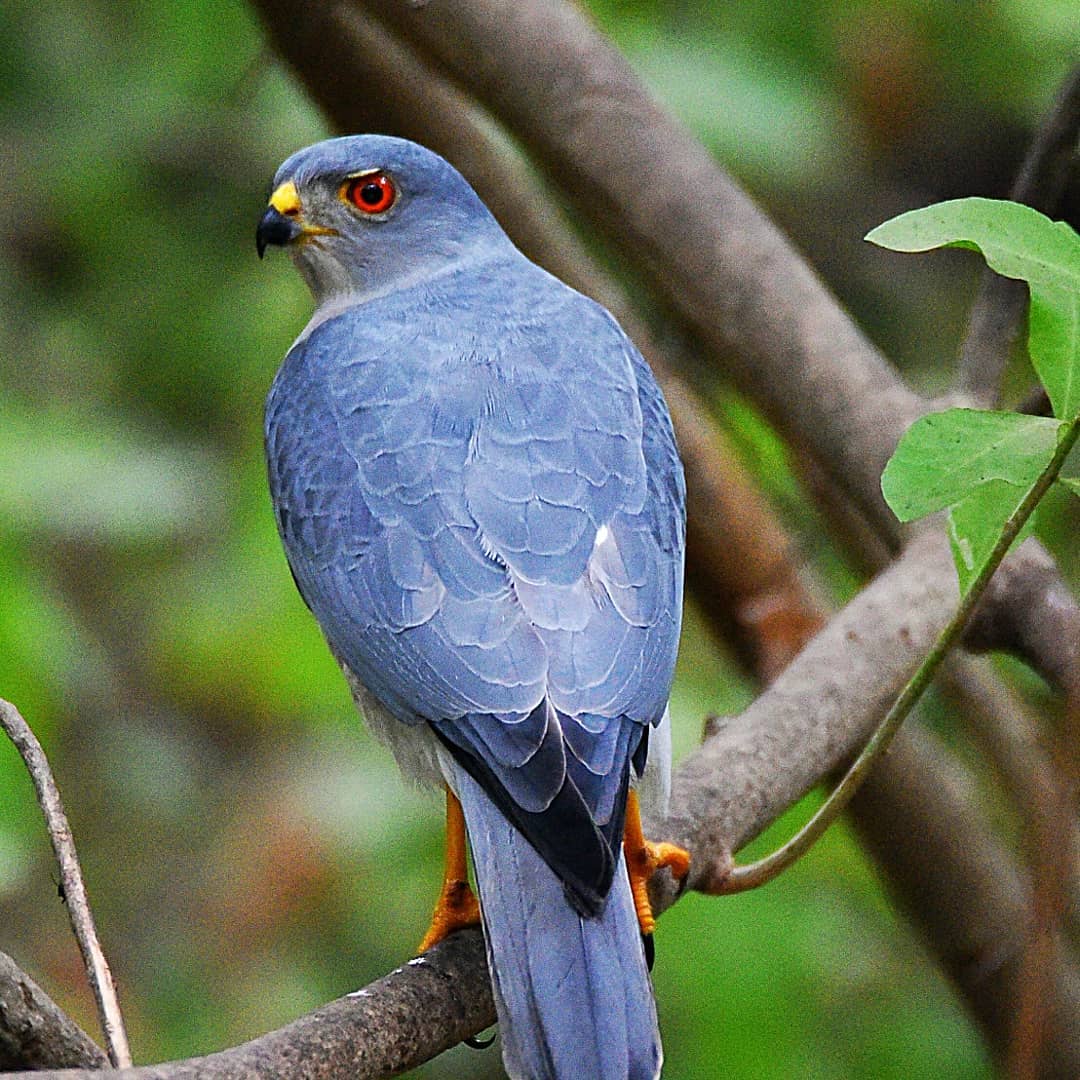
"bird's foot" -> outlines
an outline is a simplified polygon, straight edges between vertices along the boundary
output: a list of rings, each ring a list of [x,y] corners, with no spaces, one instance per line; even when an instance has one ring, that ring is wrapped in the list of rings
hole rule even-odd
[[[627,869],[640,929],[643,936],[650,936],[655,931],[655,920],[648,894],[648,883],[658,870],[668,868],[679,881],[685,878],[689,870],[691,857],[687,850],[667,842],[654,843],[645,839],[641,826],[640,813],[636,792],[632,790],[628,794],[626,825],[624,831],[624,847]]]
[[[475,894],[467,881],[459,879],[446,879],[436,903],[429,928],[420,945],[418,952],[423,953],[457,930],[479,925],[481,920],[479,904]]]
[[[656,927],[648,894],[648,883],[658,870],[668,867],[677,879],[682,880],[689,871],[690,855],[686,850],[668,842],[655,843],[644,840],[634,851],[627,851],[627,867],[636,911],[642,935],[651,935]]]

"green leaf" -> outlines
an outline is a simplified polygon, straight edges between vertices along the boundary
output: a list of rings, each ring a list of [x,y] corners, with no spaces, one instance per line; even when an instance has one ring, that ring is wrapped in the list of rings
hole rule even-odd
[[[889,506],[901,521],[910,521],[958,503],[980,486],[993,481],[1002,481],[1026,490],[1046,467],[1054,453],[1061,421],[1010,413],[953,409],[919,418],[904,435],[882,475],[882,492]]]
[[[882,247],[904,252],[920,252],[942,247],[960,247],[980,251],[992,269],[1006,276],[1080,291],[1080,238],[1067,223],[1053,221],[1032,208],[1009,201],[971,197],[946,201],[899,215],[870,231],[865,239]]]
[[[980,251],[991,268],[1002,275],[1028,281],[1032,300],[1029,328],[1029,349],[1035,370],[1047,390],[1056,416],[1069,420],[1080,411],[1080,237],[1066,222],[1055,222],[1027,206],[1006,201],[968,198],[948,201],[899,215],[868,233],[866,239],[891,250],[915,252],[941,247],[961,247]]]
[[[1046,388],[1056,415],[1064,420],[1072,419],[1080,410],[1080,285],[1071,290],[1032,285],[1029,318],[1029,351],[1035,371]]]
[[[1080,497],[1080,478],[1066,477],[1059,477],[1057,481],[1063,485],[1075,495]]]
[[[992,480],[978,487],[963,499],[950,508],[948,519],[948,534],[958,574],[961,594],[965,593],[988,559],[1001,534],[1004,522],[1017,509],[1029,487],[1014,484],[1001,480]],[[1030,533],[1034,520],[1033,514],[1010,547],[1010,550]]]

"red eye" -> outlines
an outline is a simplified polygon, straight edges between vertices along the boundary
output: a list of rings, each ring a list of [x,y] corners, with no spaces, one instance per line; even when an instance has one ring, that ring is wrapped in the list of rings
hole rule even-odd
[[[367,214],[378,214],[386,211],[394,204],[397,194],[396,188],[389,176],[381,171],[353,178],[346,182],[343,191],[344,198],[358,209]]]

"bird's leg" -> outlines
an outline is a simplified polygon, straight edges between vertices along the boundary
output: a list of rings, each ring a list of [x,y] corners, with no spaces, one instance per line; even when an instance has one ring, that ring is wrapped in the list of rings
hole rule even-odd
[[[675,877],[680,880],[689,872],[690,854],[686,850],[667,842],[653,843],[646,840],[643,833],[637,794],[632,788],[628,793],[624,831],[624,847],[627,869],[640,928],[643,935],[651,935],[655,928],[655,921],[648,895],[648,884],[655,871],[665,867],[670,868]]]
[[[464,815],[461,803],[448,787],[446,793],[446,830],[444,879],[429,928],[419,947],[420,954],[427,951],[454,931],[480,924],[480,911],[478,901],[468,882],[466,834]]]

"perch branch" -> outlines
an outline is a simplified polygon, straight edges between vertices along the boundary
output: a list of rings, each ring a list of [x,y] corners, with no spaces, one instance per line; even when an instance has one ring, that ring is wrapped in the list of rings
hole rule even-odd
[[[838,613],[785,670],[739,717],[717,724],[710,738],[674,771],[671,811],[665,821],[648,823],[649,834],[667,837],[694,853],[688,886],[712,893],[729,871],[731,856],[826,775],[851,757],[863,744],[932,645],[954,609],[958,598],[954,571],[945,538],[928,533],[918,537],[896,561]],[[677,897],[673,881],[661,878],[654,902],[661,911]]]
[[[66,904],[74,933],[82,954],[99,1013],[110,1060],[117,1067],[129,1066],[131,1061],[124,1024],[111,974],[99,941],[90,908],[71,832],[56,785],[43,750],[29,726],[15,707],[0,698],[0,725],[16,747],[30,774],[45,820],[59,868]]]
[[[202,1057],[128,1069],[109,1074],[116,1080],[254,1080],[271,1076],[279,1080],[374,1080],[408,1071],[495,1022],[495,1015],[480,931],[468,930],[452,935],[433,949],[361,990],[337,1000],[277,1030],[230,1049]],[[67,1069],[19,1074],[29,1080],[100,1080],[100,1072]]]
[[[650,831],[689,845],[693,854],[692,886],[708,888],[727,860],[823,776],[851,758],[926,652],[957,604],[955,573],[945,538],[928,532],[837,615],[744,714],[722,725],[676,772],[671,815],[665,822],[650,822]],[[282,1078],[324,1076],[347,1063],[348,1075],[373,1078],[416,1065],[491,1023],[493,1016],[480,935],[468,933],[453,937],[427,954],[424,963],[410,963],[366,989],[275,1032],[218,1055],[119,1074],[139,1080],[166,1080],[173,1077],[231,1078],[270,1074]],[[984,953],[993,959],[1023,933],[1023,892],[1003,853],[979,876],[965,906],[1001,912],[988,927],[1002,927],[1002,944],[981,936]],[[962,836],[970,859],[993,847],[980,820],[959,802],[944,807],[929,849],[920,830],[910,833],[924,861],[929,850],[953,853],[954,836]],[[1051,985],[1054,1024],[1048,1045],[1061,1048],[1061,1061],[1080,1055],[1080,1038],[1066,1006],[1074,1000],[1070,970],[1059,963]],[[897,810],[929,796],[906,775],[899,792],[905,799],[888,818],[894,834]],[[957,927],[935,924],[933,912],[924,913],[932,930],[950,934],[934,944],[953,961]],[[668,878],[653,893],[659,910],[671,905],[679,891]],[[997,1005],[987,1005],[981,1021],[998,1018]],[[328,1072],[314,1072],[326,1060]],[[89,1073],[49,1074],[89,1077]]]

